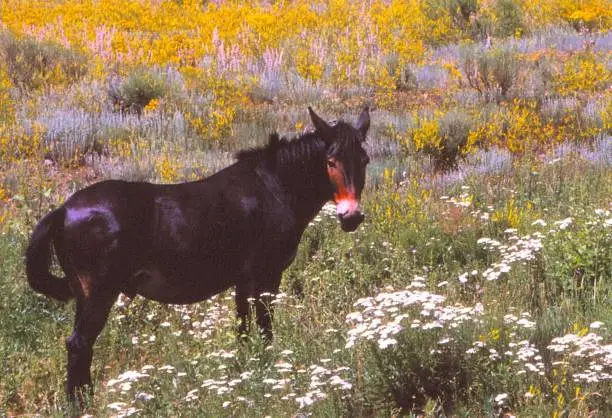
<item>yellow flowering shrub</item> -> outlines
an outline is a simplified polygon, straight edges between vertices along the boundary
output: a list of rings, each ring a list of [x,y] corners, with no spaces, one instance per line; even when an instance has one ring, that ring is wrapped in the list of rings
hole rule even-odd
[[[551,122],[543,119],[537,107],[537,102],[533,101],[515,99],[511,102],[507,103],[486,117],[481,117],[482,122],[469,133],[469,143],[484,146],[496,146],[507,150],[516,155],[520,155],[531,151],[548,149],[557,138],[555,130]]]
[[[185,113],[186,120],[197,135],[205,139],[217,142],[231,138],[233,134],[233,124],[239,109],[250,104],[249,100],[246,95],[248,80],[229,80],[217,77],[214,73],[194,68],[188,68],[183,71],[189,90],[198,90],[205,94],[211,96],[211,101],[203,107],[193,107]]]
[[[371,66],[369,69],[368,75],[369,85],[375,86],[375,94],[374,98],[378,107],[385,109],[390,109],[395,107],[397,98],[395,94],[397,83],[396,77],[390,73],[387,67],[377,68]]]
[[[578,28],[582,26],[592,29],[606,30],[612,28],[612,8],[608,0],[558,0],[558,6],[562,18],[573,25]]]
[[[422,11],[419,1],[394,1],[389,5],[384,0],[374,0],[368,8],[359,2],[344,0],[333,0],[316,4],[304,0],[270,5],[255,2],[229,2],[203,4],[199,1],[107,0],[65,1],[61,2],[45,1],[8,0],[0,12],[3,21],[10,30],[19,35],[28,35],[43,39],[56,40],[59,33],[63,44],[87,51],[106,62],[120,62],[127,66],[172,64],[181,67],[197,65],[203,56],[207,56],[216,61],[227,59],[242,69],[254,58],[260,58],[268,50],[288,50],[296,59],[297,70],[302,76],[317,81],[322,77],[324,67],[320,58],[333,59],[337,65],[335,79],[339,81],[358,80],[359,67],[377,61],[382,54],[396,54],[403,63],[421,58],[424,52],[423,37],[437,31],[437,27]],[[321,57],[314,57],[303,50],[312,50],[317,43],[325,47],[327,53]]]
[[[39,124],[34,124],[32,128],[32,132],[28,132],[23,128],[17,125],[2,125],[0,127],[0,160],[7,162],[23,158],[29,158],[43,155],[46,150],[44,148],[43,137],[45,129]]]
[[[431,117],[422,118],[415,118],[416,126],[408,130],[405,136],[399,138],[404,151],[408,153],[413,151],[422,152],[431,157],[436,169],[444,171],[454,168],[460,159],[475,151],[478,137],[472,134],[474,127],[474,115],[459,109],[452,109],[445,113],[437,112]]]
[[[182,164],[176,158],[172,158],[167,152],[162,152],[160,158],[156,161],[155,166],[157,174],[162,183],[170,183],[177,182],[180,178],[179,173],[182,168]]]
[[[371,18],[377,29],[380,45],[383,51],[390,54],[397,54],[400,63],[410,62],[421,58],[424,51],[424,46],[423,42],[427,29],[429,23],[420,6],[420,2],[416,0],[405,1],[393,0],[389,5],[384,2],[375,2],[372,6],[370,14]]]
[[[411,130],[412,140],[415,150],[420,151],[427,149],[439,150],[442,147],[441,142],[439,120],[433,117],[432,119],[420,121],[417,127]]]
[[[504,147],[514,154],[523,154],[527,151],[531,150],[536,146],[539,148],[546,148],[551,145],[550,141],[552,140],[554,131],[552,126],[544,122],[536,108],[536,103],[532,101],[527,102],[519,100],[514,100],[508,107],[504,122],[505,128],[502,136],[498,139]]]
[[[600,115],[602,120],[602,125],[603,132],[611,133],[612,129],[612,97],[608,95]]]
[[[14,120],[14,104],[10,94],[10,90],[13,86],[7,73],[4,68],[0,64],[0,124],[4,125],[5,124],[12,123]]]
[[[426,45],[434,45],[466,36],[453,20],[451,11],[435,2],[414,0],[374,0],[367,3],[351,0],[332,0],[313,2],[302,0],[287,2],[231,1],[217,2],[154,0],[78,0],[57,1],[35,0],[5,0],[0,15],[7,28],[18,35],[28,34],[41,39],[51,39],[111,60],[129,64],[162,64],[191,65],[222,43],[227,51],[235,47],[242,59],[262,56],[267,49],[302,47],[302,39],[317,39],[330,47],[330,51],[344,70],[356,71],[355,62],[347,62],[346,47],[352,45],[359,46],[349,53],[358,61],[365,61],[376,49],[380,55],[397,55],[401,64],[422,59]],[[588,0],[580,1],[560,0],[527,2],[516,2],[522,16],[529,18],[534,26],[557,23],[562,20],[580,22],[591,28],[606,29],[610,27],[612,13],[607,0]],[[495,20],[493,2],[478,1],[476,19],[486,15]]]
[[[561,71],[557,78],[557,91],[562,95],[572,95],[580,92],[593,93],[597,91],[603,91],[609,86],[612,81],[612,76],[604,63],[597,62],[596,57],[592,52],[588,52],[580,54],[565,62]]]
[[[325,69],[325,65],[323,61],[309,50],[307,49],[299,49],[296,58],[296,69],[299,75],[315,82],[321,80]]]

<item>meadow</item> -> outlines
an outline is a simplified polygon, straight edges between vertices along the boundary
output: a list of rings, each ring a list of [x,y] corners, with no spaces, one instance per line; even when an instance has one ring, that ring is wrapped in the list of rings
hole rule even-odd
[[[332,206],[326,206],[305,232],[294,264],[285,272],[280,294],[275,296],[274,341],[269,346],[254,329],[245,344],[237,341],[232,291],[195,305],[171,306],[121,295],[94,349],[93,376],[97,388],[85,412],[90,416],[446,417],[612,417],[612,11],[607,0],[321,0],[315,1],[3,0],[0,11],[0,416],[63,416],[70,411],[65,396],[65,339],[72,331],[74,303],[61,304],[30,291],[25,278],[24,253],[31,230],[40,218],[81,187],[108,178],[169,183],[200,179],[230,164],[237,150],[264,144],[272,131],[291,137],[309,128],[308,105],[326,118],[353,120],[366,103],[371,109],[372,124],[367,142],[370,162],[362,204],[366,219],[354,234],[341,232]]]

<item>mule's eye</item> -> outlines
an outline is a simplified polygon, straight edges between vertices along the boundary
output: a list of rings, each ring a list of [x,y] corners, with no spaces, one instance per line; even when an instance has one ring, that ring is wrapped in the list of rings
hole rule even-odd
[[[329,168],[335,168],[336,166],[336,161],[333,159],[328,159],[327,164]]]

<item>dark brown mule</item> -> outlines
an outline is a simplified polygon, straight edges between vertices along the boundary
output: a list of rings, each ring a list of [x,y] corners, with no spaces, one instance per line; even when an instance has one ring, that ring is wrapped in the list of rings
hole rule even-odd
[[[267,338],[272,338],[271,307],[261,294],[277,293],[282,273],[293,261],[299,241],[306,227],[327,201],[334,200],[343,231],[354,231],[364,219],[359,207],[368,157],[362,146],[370,124],[368,108],[362,112],[355,127],[341,121],[331,126],[308,109],[316,130],[291,141],[272,135],[266,147],[239,152],[236,163],[201,181],[170,185],[117,181],[99,182],[75,193],[61,206],[44,217],[34,229],[26,255],[27,279],[34,290],[59,300],[77,299],[74,331],[67,341],[68,362],[67,393],[73,401],[83,386],[91,385],[90,370],[93,344],[104,327],[111,307],[121,292],[132,297],[137,294],[165,303],[184,304],[197,302],[236,285],[235,298],[241,333],[246,332],[250,321],[248,298],[256,298],[255,308],[258,325]],[[53,245],[66,279],[53,276],[49,271]]]

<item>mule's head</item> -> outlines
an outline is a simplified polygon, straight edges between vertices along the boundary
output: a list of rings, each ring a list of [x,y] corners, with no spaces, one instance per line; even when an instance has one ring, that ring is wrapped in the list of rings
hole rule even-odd
[[[332,191],[332,198],[336,205],[336,211],[343,230],[347,232],[354,231],[365,218],[360,209],[360,200],[362,191],[365,184],[366,168],[369,158],[363,146],[370,123],[369,111],[367,107],[361,113],[355,126],[341,121],[333,125],[329,124],[321,118],[309,107],[310,116],[318,134],[325,142],[327,157],[327,173]]]

